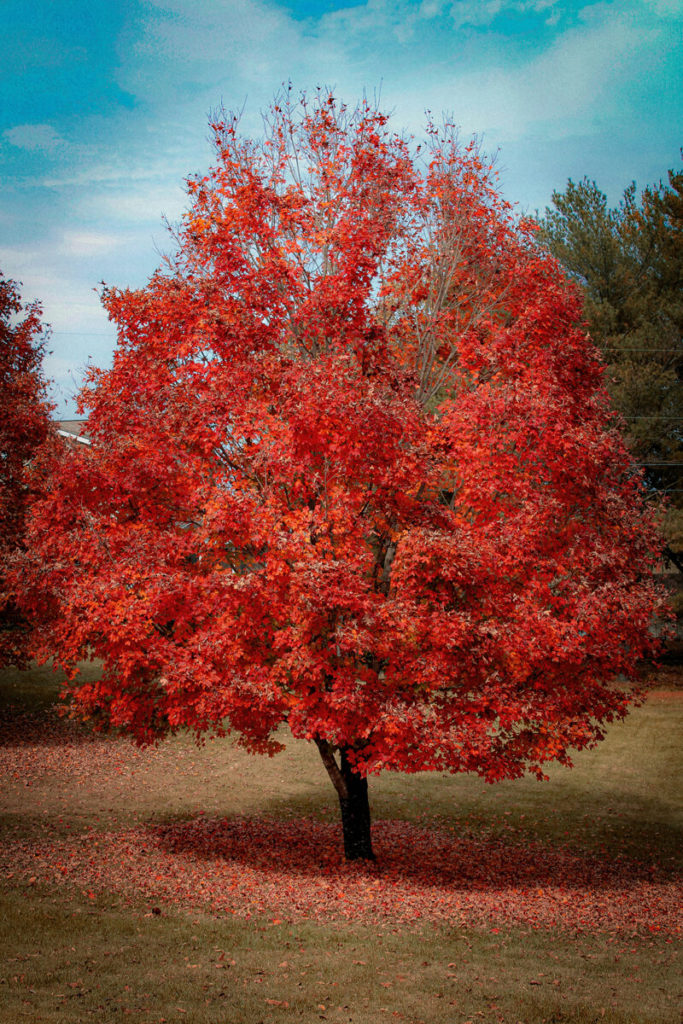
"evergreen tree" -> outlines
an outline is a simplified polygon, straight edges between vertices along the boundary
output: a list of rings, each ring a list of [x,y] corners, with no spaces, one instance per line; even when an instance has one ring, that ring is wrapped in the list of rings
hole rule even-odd
[[[587,177],[577,184],[569,180],[565,191],[552,193],[553,208],[547,208],[541,222],[541,238],[584,290],[585,313],[591,335],[602,350],[607,365],[606,383],[616,409],[623,415],[627,441],[637,462],[643,466],[650,488],[668,497],[664,528],[669,558],[683,571],[683,390],[680,385],[683,374],[683,172],[668,171],[668,181],[646,188],[638,198],[635,184],[630,184],[617,208],[609,208],[605,194]]]

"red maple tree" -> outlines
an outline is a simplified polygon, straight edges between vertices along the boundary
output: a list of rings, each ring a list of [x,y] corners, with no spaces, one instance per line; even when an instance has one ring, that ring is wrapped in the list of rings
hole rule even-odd
[[[182,727],[201,735],[235,730],[248,749],[272,754],[280,747],[279,725],[315,743],[339,796],[347,858],[372,858],[367,776],[381,770],[475,772],[490,781],[519,776],[599,740],[605,723],[627,712],[636,662],[654,648],[649,626],[660,602],[651,575],[660,544],[635,471],[609,409],[598,355],[583,329],[578,294],[497,192],[494,172],[475,144],[460,146],[453,128],[429,128],[422,148],[390,132],[386,115],[364,102],[353,111],[321,92],[314,102],[281,100],[266,115],[263,141],[242,138],[236,118],[222,117],[214,124],[217,164],[207,175],[188,180],[190,206],[176,233],[177,251],[140,291],[105,289],[103,300],[120,333],[112,370],[93,373],[82,395],[93,447],[50,454],[39,469],[51,475],[50,488],[34,507],[30,546],[22,570],[23,601],[42,618],[38,649],[71,669],[88,653],[104,659],[100,682],[71,682],[79,711],[148,742]]]
[[[26,464],[50,434],[50,411],[42,369],[45,332],[41,319],[41,308],[38,303],[22,304],[18,283],[0,274],[0,433],[0,664],[24,664],[26,660],[27,625],[12,598],[6,577],[9,560],[23,544],[26,511],[30,496],[24,474]]]

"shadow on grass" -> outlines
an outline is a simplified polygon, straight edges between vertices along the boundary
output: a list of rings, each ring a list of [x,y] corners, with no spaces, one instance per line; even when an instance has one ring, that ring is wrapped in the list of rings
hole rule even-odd
[[[510,815],[487,799],[473,797],[459,789],[457,777],[446,781],[454,787],[444,797],[444,780],[430,774],[418,776],[398,776],[402,790],[395,792],[386,788],[371,798],[374,837],[379,835],[380,821],[402,822],[449,835],[454,845],[473,838],[495,844],[574,850],[584,856],[587,852],[606,862],[610,859],[630,862],[633,877],[651,877],[654,864],[658,878],[683,879],[683,826],[672,815],[669,803],[652,795],[645,799],[628,790],[612,789],[607,797],[603,789],[595,793],[582,789],[572,801],[558,799],[551,789],[552,784],[538,783],[538,799],[524,802],[524,814],[515,811]],[[295,818],[327,826],[330,830],[328,844],[341,849],[342,837],[339,807],[334,793],[321,789],[301,797],[291,796],[285,799],[272,798],[262,805],[263,821],[277,821]],[[185,823],[190,828],[193,819],[185,817],[160,819],[170,826]],[[610,803],[623,810],[612,813]]]
[[[574,851],[563,845],[539,841],[520,833],[505,838],[484,829],[458,833],[455,828],[393,820],[377,820],[373,826],[373,843],[378,862],[345,863],[342,854],[340,825],[320,820],[240,816],[230,819],[214,819],[202,817],[147,826],[151,842],[162,851],[198,862],[231,862],[262,873],[296,875],[318,878],[327,871],[336,873],[342,868],[408,884],[412,888],[453,888],[476,891],[515,887],[522,889],[559,886],[565,889],[631,888],[635,883],[680,878],[682,873],[671,865],[646,863],[623,856]]]
[[[65,678],[63,673],[53,670],[51,663],[20,670],[12,667],[0,669],[0,746],[33,745],[51,745],[57,742],[79,743],[92,738],[93,732],[91,727],[67,717],[68,705],[60,696]],[[82,664],[81,671],[83,680],[93,680],[98,678],[101,672],[101,665],[95,662]]]
[[[95,732],[91,726],[68,717],[68,712],[63,704],[47,703],[42,707],[29,708],[8,704],[0,703],[0,746],[9,748],[28,745],[34,746],[75,745],[91,742],[105,738],[105,734]]]

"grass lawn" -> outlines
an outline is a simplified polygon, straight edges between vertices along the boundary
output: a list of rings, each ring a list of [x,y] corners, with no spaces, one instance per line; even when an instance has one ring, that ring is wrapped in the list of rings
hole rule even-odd
[[[243,1024],[290,1021],[374,1024],[391,1020],[425,1024],[678,1021],[681,996],[679,965],[682,806],[680,795],[682,692],[676,671],[664,672],[646,704],[612,729],[598,749],[577,756],[574,770],[555,769],[548,784],[529,779],[490,787],[470,777],[384,775],[370,782],[378,866],[344,865],[333,790],[312,746],[288,740],[286,751],[272,759],[252,758],[230,741],[209,742],[198,750],[185,735],[141,752],[122,739],[98,738],[55,715],[56,680],[47,669],[0,675],[0,840],[0,1022],[126,1021]]]

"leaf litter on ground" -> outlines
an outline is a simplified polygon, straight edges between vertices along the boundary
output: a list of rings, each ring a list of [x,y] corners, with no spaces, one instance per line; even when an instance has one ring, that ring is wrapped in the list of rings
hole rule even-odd
[[[20,826],[7,830],[0,848],[0,869],[15,880],[73,885],[90,896],[107,891],[128,900],[147,899],[154,903],[209,909],[217,914],[275,917],[279,920],[342,920],[417,927],[430,923],[490,927],[500,925],[610,932],[617,934],[680,934],[683,924],[680,877],[670,864],[637,861],[625,854],[573,849],[554,841],[530,841],[527,834],[508,825],[505,835],[483,826],[442,827],[436,824],[382,819],[372,826],[377,862],[346,863],[342,855],[339,825],[307,818],[256,816],[214,817],[200,814],[186,820],[101,830],[93,827],[66,837],[47,820],[38,835],[22,836]],[[126,741],[98,736],[50,713],[39,718],[31,715],[0,721],[0,769],[4,777],[27,784],[54,773],[79,784],[124,783],[128,776],[160,759],[158,749],[139,750]]]

